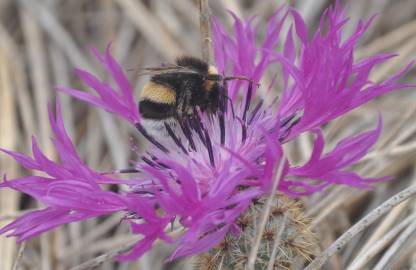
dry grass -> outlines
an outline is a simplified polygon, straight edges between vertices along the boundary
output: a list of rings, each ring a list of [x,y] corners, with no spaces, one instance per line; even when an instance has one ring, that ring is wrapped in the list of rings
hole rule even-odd
[[[113,53],[127,71],[138,91],[146,79],[136,75],[140,67],[166,62],[183,53],[199,55],[200,45],[198,3],[191,0],[162,1],[116,0],[54,0],[2,0],[0,5],[0,147],[30,153],[30,135],[36,134],[42,147],[50,157],[54,156],[50,140],[51,134],[48,124],[46,106],[48,102],[53,102],[57,94],[52,87],[56,85],[79,85],[71,70],[76,66],[103,74],[87,51],[86,44],[103,49],[109,41],[113,41]],[[334,187],[324,194],[318,194],[306,200],[307,213],[313,220],[313,227],[320,235],[322,251],[327,248],[346,231],[354,229],[353,225],[395,194],[416,183],[416,92],[411,90],[386,95],[360,109],[354,111],[325,127],[326,137],[331,145],[348,134],[373,127],[378,110],[383,114],[383,135],[378,144],[355,169],[365,176],[394,175],[396,180],[379,185],[374,191],[360,191],[344,187]],[[15,244],[15,240],[0,236],[0,269],[69,269],[100,255],[99,269],[191,269],[187,260],[164,266],[162,259],[168,252],[167,247],[159,246],[137,262],[117,263],[108,258],[133,239],[124,225],[120,225],[119,215],[64,226],[20,246]],[[353,235],[343,242],[341,250],[327,250],[331,254],[325,269],[416,269],[416,237],[415,200],[408,198],[359,230],[353,230]],[[416,57],[416,0],[355,0],[347,2],[352,19],[366,18],[375,13],[380,14],[356,55],[361,56],[388,51],[398,52],[400,56],[374,72],[373,80],[381,80]],[[113,117],[61,95],[65,123],[83,159],[95,169],[104,171],[110,168],[126,168],[131,155],[128,139],[133,132],[130,128]],[[257,13],[261,20],[266,20],[280,3],[275,0],[249,1],[230,1],[210,0],[211,12],[226,22],[231,23],[224,10],[231,9],[238,15],[248,17]],[[29,198],[8,190],[0,190],[0,227],[28,209],[41,207]],[[316,25],[320,13],[332,0],[310,1],[291,1],[303,14],[309,24]],[[311,137],[303,136],[291,146],[290,159],[299,163],[307,158],[311,149]],[[0,171],[10,178],[28,174],[4,155],[0,155]],[[410,82],[416,82],[414,69],[404,78]]]

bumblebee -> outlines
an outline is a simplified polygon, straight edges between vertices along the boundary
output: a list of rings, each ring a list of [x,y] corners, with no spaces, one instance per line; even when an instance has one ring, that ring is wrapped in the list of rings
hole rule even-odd
[[[198,111],[209,113],[216,113],[227,97],[226,90],[222,83],[224,78],[219,74],[216,68],[201,60],[193,57],[186,56],[176,59],[175,64],[158,68],[150,68],[146,69],[152,76],[147,84],[145,84],[142,90],[139,102],[139,111],[142,117],[142,123],[144,128],[153,135],[164,131],[167,123],[170,126],[174,126],[177,121],[184,118],[191,117]]]

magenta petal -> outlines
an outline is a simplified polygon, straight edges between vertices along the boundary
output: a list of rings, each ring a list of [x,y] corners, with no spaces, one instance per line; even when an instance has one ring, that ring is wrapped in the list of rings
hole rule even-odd
[[[192,202],[198,202],[201,198],[201,194],[196,182],[192,174],[183,166],[178,163],[171,161],[167,160],[163,160],[162,162],[171,168],[177,175],[181,182],[181,188],[183,192],[183,196],[188,199]]]
[[[168,219],[167,221],[166,219],[156,224],[152,223],[148,224],[141,224],[131,223],[132,232],[136,234],[141,234],[145,236],[144,238],[136,243],[131,251],[124,255],[117,256],[116,259],[120,261],[124,261],[129,260],[136,259],[139,257],[151,248],[153,244],[158,238],[162,238],[164,240],[168,242],[172,242],[170,237],[168,237],[164,232],[164,228],[166,227]]]
[[[153,244],[156,240],[158,238],[154,237],[145,237],[134,245],[133,249],[126,254],[117,256],[116,259],[120,261],[125,261],[132,260],[136,259],[140,257],[146,252],[151,249],[151,248]]]
[[[364,156],[379,137],[381,129],[381,118],[379,118],[379,123],[376,129],[372,131],[366,132],[356,136],[347,138],[338,143],[336,147],[330,152],[324,155],[322,153],[324,142],[323,137],[320,131],[315,131],[317,137],[314,144],[314,148],[310,159],[306,164],[298,168],[291,168],[289,174],[291,176],[300,177],[304,179],[314,179],[325,182],[348,185],[364,189],[369,188],[372,181],[367,182],[365,178],[363,178],[352,172],[346,172],[343,170],[352,165]]]
[[[3,183],[0,183],[0,187],[7,187],[27,194],[33,197],[38,198],[43,197],[46,193],[49,184],[53,179],[37,176],[28,176],[26,177],[16,178],[10,181],[5,178]]]
[[[109,108],[104,102],[102,102],[100,98],[91,94],[75,89],[63,87],[57,87],[56,90],[64,93],[70,96],[72,96],[82,101],[90,103],[92,105],[103,108],[109,112],[113,112],[113,109],[112,111],[110,106]]]
[[[12,157],[19,163],[24,167],[27,169],[31,169],[38,170],[42,168],[37,164],[37,162],[31,158],[26,156],[23,154],[17,152],[11,151],[1,148],[0,147],[0,151],[1,151],[7,154]]]
[[[180,244],[170,257],[169,256],[168,261],[171,261],[180,257],[181,257],[194,254],[198,254],[208,250],[219,243],[224,237],[228,230],[228,226],[223,228],[215,232],[208,235],[194,244],[188,243]]]
[[[120,66],[111,55],[110,50],[110,44],[107,48],[104,56],[101,56],[99,52],[94,48],[91,49],[92,52],[99,61],[104,65],[111,76],[118,86],[118,90],[113,89],[107,82],[101,81],[89,72],[80,69],[76,69],[75,72],[82,81],[97,92],[98,96],[86,93],[75,89],[60,87],[57,90],[101,108],[111,113],[113,113],[127,120],[133,124],[140,122],[140,116],[131,85]]]
[[[14,231],[8,235],[11,236],[18,236],[19,238],[18,242],[24,241],[38,235],[42,233],[50,230],[60,225],[65,224],[76,221],[87,219],[95,216],[98,214],[90,213],[71,213],[66,209],[45,208],[47,209],[33,211],[24,215],[13,222],[9,224],[0,230],[0,234],[9,231]]]
[[[306,26],[301,16],[296,10],[292,9],[291,8],[291,13],[295,22],[296,33],[301,40],[303,44],[306,44],[308,41],[308,31]]]
[[[56,103],[57,113],[55,120],[49,107],[49,116],[54,137],[53,141],[61,160],[60,164],[47,158],[38,146],[36,138],[32,138],[33,159],[26,156],[9,151],[5,151],[27,168],[39,170],[49,175],[49,177],[39,176],[31,176],[18,178],[10,180],[5,179],[1,186],[11,188],[27,194],[47,205],[48,208],[38,211],[33,211],[19,218],[14,222],[3,228],[0,232],[13,231],[11,235],[18,236],[20,241],[33,237],[60,225],[101,215],[121,211],[127,209],[127,202],[122,195],[107,191],[103,191],[97,183],[102,182],[116,182],[118,180],[105,177],[87,167],[80,159],[68,135],[65,130],[60,112],[60,104]]]

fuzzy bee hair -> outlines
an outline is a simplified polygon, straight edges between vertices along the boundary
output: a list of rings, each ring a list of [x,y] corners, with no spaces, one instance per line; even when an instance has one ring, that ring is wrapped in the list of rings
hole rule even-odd
[[[143,118],[153,120],[164,120],[170,118],[184,117],[193,113],[196,106],[202,111],[215,112],[218,108],[223,89],[219,82],[221,77],[214,66],[210,66],[205,62],[194,57],[184,56],[175,61],[176,66],[157,69],[153,69],[156,73],[143,88],[139,104],[139,109]]]

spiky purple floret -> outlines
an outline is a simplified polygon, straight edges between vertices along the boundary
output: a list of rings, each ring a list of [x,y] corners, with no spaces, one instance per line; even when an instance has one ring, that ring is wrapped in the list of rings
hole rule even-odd
[[[302,111],[302,117],[299,123],[292,129],[290,137],[293,138],[298,134],[318,127],[342,115],[380,95],[395,90],[414,86],[397,82],[413,64],[410,64],[401,71],[382,82],[376,83],[370,81],[369,75],[374,67],[390,59],[393,55],[378,55],[355,61],[354,56],[354,50],[358,42],[371,24],[372,18],[367,22],[359,22],[354,32],[348,37],[343,38],[343,29],[349,20],[343,16],[340,7],[336,6],[327,10],[321,20],[318,28],[312,39],[308,39],[308,30],[301,17],[295,10],[291,10],[295,23],[296,34],[300,43],[301,50],[297,52],[291,39],[291,32],[286,40],[284,53],[270,52],[281,65],[285,71],[285,83],[291,79],[293,83],[286,86],[283,92],[280,109],[283,116],[288,116],[297,111]]]
[[[353,164],[363,157],[379,136],[381,131],[381,121],[379,121],[379,125],[375,130],[362,133],[356,136],[347,138],[339,142],[333,150],[327,154],[323,154],[324,147],[325,143],[321,129],[314,130],[316,137],[314,144],[313,151],[309,160],[307,163],[300,167],[290,169],[288,175],[289,177],[293,177],[298,180],[301,179],[305,180],[308,179],[318,180],[320,183],[316,187],[324,188],[330,184],[345,184],[364,189],[371,188],[371,183],[378,181],[386,180],[387,178],[366,179],[361,177],[354,172],[345,171],[345,168],[352,164]]]
[[[117,115],[127,120],[133,124],[140,122],[140,117],[136,100],[133,94],[133,89],[124,72],[119,64],[112,56],[110,52],[111,44],[109,44],[106,49],[105,54],[101,55],[95,48],[91,48],[91,51],[96,58],[103,65],[117,85],[118,90],[115,90],[107,81],[101,81],[89,72],[80,69],[76,69],[75,72],[82,81],[97,92],[98,96],[87,93],[76,89],[64,87],[58,87],[57,90],[101,108],[109,112]]]
[[[343,30],[348,21],[338,5],[327,10],[321,18],[319,27],[311,40],[308,36],[309,31],[303,20],[296,10],[290,9],[294,21],[296,37],[300,44],[300,49],[296,49],[294,44],[292,27],[290,27],[283,45],[283,51],[279,53],[275,50],[280,41],[279,36],[282,22],[286,19],[287,12],[278,20],[281,9],[276,12],[272,18],[265,37],[261,45],[257,46],[253,35],[254,28],[251,21],[245,23],[235,17],[234,30],[235,38],[230,37],[218,21],[214,19],[214,51],[219,70],[228,74],[247,76],[258,82],[266,70],[270,70],[270,66],[274,63],[281,63],[283,79],[285,83],[279,107],[283,118],[288,117],[296,112],[302,112],[302,117],[300,121],[291,131],[290,139],[299,134],[320,126],[383,94],[394,90],[413,87],[413,85],[397,82],[414,63],[407,65],[402,71],[379,83],[371,82],[369,76],[374,67],[388,61],[394,54],[372,56],[358,61],[354,60],[354,50],[358,42],[371,24],[373,18],[366,22],[359,22],[353,34],[343,39]],[[241,82],[230,83],[230,95],[234,98],[240,90]],[[261,56],[260,60],[256,61],[252,51]]]
[[[128,254],[119,257],[120,261],[134,259],[149,250],[157,239],[178,243],[171,259],[203,252],[218,244],[228,232],[237,233],[235,221],[250,205],[253,199],[270,193],[278,165],[284,161],[278,190],[290,196],[308,195],[322,190],[332,184],[341,184],[361,188],[369,188],[373,182],[386,179],[366,179],[347,169],[365,155],[378,138],[381,130],[381,121],[376,129],[340,141],[332,151],[324,154],[325,141],[320,126],[381,94],[410,86],[396,82],[410,66],[381,83],[369,82],[369,75],[373,67],[390,59],[392,55],[379,55],[358,61],[354,60],[354,47],[372,22],[360,23],[350,37],[342,39],[342,32],[347,20],[337,6],[326,11],[315,35],[310,40],[306,26],[297,11],[280,8],[271,18],[261,45],[256,44],[257,28],[253,26],[254,19],[245,23],[234,15],[234,37],[228,34],[217,19],[213,24],[215,58],[220,73],[235,76],[245,76],[253,79],[254,86],[268,70],[273,72],[276,62],[282,66],[283,94],[276,109],[276,102],[267,108],[261,101],[251,107],[252,95],[256,100],[256,87],[250,89],[246,81],[231,81],[227,90],[234,106],[210,116],[197,112],[194,117],[180,123],[180,131],[174,132],[167,127],[169,135],[162,144],[153,138],[153,144],[137,163],[138,179],[122,180],[106,177],[88,168],[78,156],[65,130],[59,112],[55,121],[50,111],[51,124],[55,135],[54,143],[61,160],[59,164],[45,158],[33,139],[33,159],[18,153],[4,150],[26,168],[47,172],[48,177],[30,176],[3,182],[0,186],[9,187],[28,194],[47,205],[46,209],[29,213],[3,228],[0,233],[10,231],[22,241],[62,224],[123,210],[133,216],[129,220],[133,233],[144,236]],[[60,88],[66,93],[116,114],[132,123],[144,134],[132,89],[118,63],[112,58],[108,47],[103,57],[93,48],[95,55],[106,68],[119,88],[118,92],[86,71],[76,71],[82,80],[97,91],[99,97],[69,88]],[[295,167],[285,160],[282,145],[303,132],[311,132],[316,136],[311,157],[303,166]],[[123,194],[115,194],[101,189],[101,183],[128,184],[132,190]],[[183,227],[182,235],[174,240],[167,232],[168,224],[175,221]],[[280,39],[282,25],[290,14],[295,24],[289,27],[282,45]],[[275,51],[279,44],[283,47],[282,53]],[[301,46],[295,48],[295,37]],[[238,95],[243,95],[243,100],[238,103]]]
[[[57,103],[57,115],[55,120],[49,107],[49,117],[54,136],[53,142],[60,159],[60,164],[47,158],[39,148],[36,139],[32,137],[33,158],[11,151],[0,149],[8,154],[26,168],[41,171],[49,176],[29,176],[9,180],[5,178],[0,187],[7,187],[29,195],[46,205],[46,209],[31,212],[23,216],[1,229],[0,233],[10,232],[9,236],[18,236],[20,242],[60,225],[93,217],[109,214],[127,209],[127,201],[121,195],[101,189],[100,184],[109,183],[118,184],[132,182],[125,180],[119,180],[104,176],[90,169],[78,156],[72,143],[63,126],[59,103]]]

